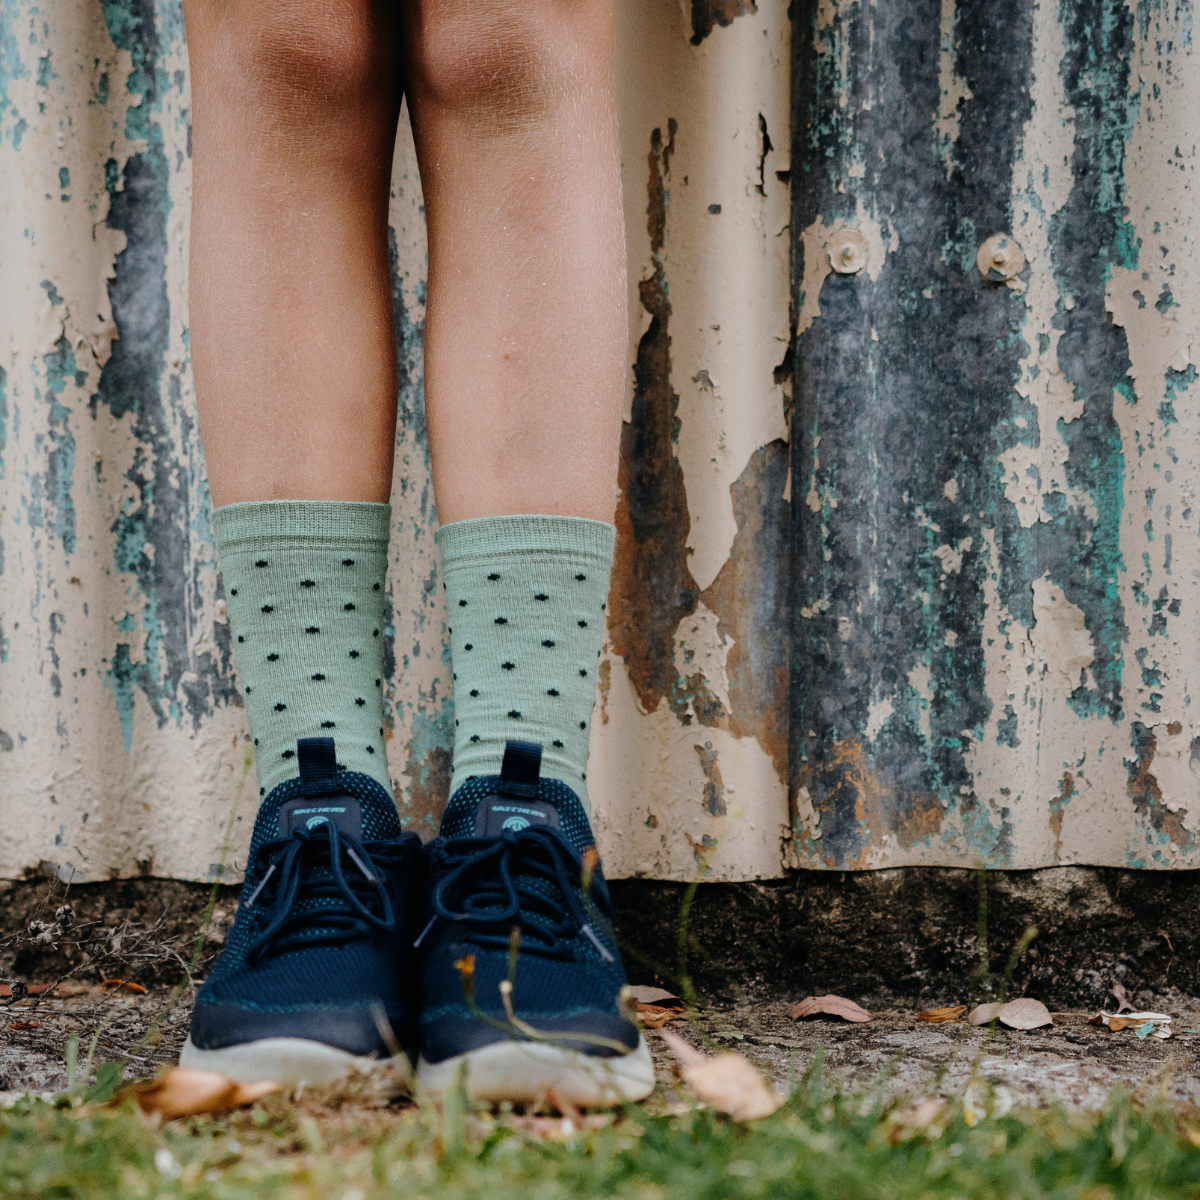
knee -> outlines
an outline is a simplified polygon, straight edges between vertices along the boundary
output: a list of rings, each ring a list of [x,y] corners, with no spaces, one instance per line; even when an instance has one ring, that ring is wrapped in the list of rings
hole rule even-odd
[[[259,108],[307,115],[315,108],[328,111],[359,104],[395,84],[389,80],[395,74],[394,49],[397,33],[380,0],[247,0],[235,2],[236,18],[229,23],[229,34],[237,39],[226,65],[238,75],[236,90]]]
[[[589,8],[604,9],[596,0],[417,0],[407,43],[410,82],[418,99],[471,117],[477,131],[493,133],[529,125],[567,99],[586,74],[592,52]]]

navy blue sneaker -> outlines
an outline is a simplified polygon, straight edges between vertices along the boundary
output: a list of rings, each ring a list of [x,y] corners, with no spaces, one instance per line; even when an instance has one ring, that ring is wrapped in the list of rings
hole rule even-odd
[[[434,1096],[446,1092],[465,1062],[467,1094],[483,1101],[535,1102],[549,1095],[584,1107],[641,1099],[654,1088],[654,1073],[649,1051],[628,1011],[633,1007],[622,993],[626,980],[612,930],[610,898],[594,850],[590,823],[576,794],[559,780],[540,780],[541,746],[509,741],[499,776],[475,777],[456,790],[443,817],[440,837],[426,847],[431,916],[418,941],[422,951],[419,1079]],[[515,972],[508,979],[515,944]]]
[[[299,777],[279,785],[262,801],[255,825],[240,905],[225,948],[197,997],[181,1066],[219,1072],[238,1081],[330,1082],[356,1067],[363,1069],[393,1055],[389,1045],[411,1048],[415,1045],[414,913],[422,898],[420,839],[402,832],[392,798],[372,777],[339,769],[331,737],[298,740]]]

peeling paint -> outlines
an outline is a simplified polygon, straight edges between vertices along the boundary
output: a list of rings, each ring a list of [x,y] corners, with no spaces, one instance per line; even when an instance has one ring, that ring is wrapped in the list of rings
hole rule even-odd
[[[1188,830],[1195,808],[1189,711],[1196,664],[1183,555],[1200,570],[1193,505],[1199,448],[1178,412],[1192,403],[1191,353],[1200,300],[1196,292],[1194,158],[1186,115],[1200,98],[1184,10],[1150,0],[1070,0],[1060,5],[855,6],[812,2],[798,5],[795,72],[796,386],[793,472],[807,502],[795,512],[791,771],[797,864],[860,865],[876,852],[888,863],[1039,865],[1057,861],[1173,866],[1198,864]],[[873,213],[886,224],[889,249],[874,278],[831,274],[820,251],[837,221],[854,226]],[[1014,267],[982,277],[975,260],[993,234],[1006,241]],[[799,816],[804,802],[821,815],[819,840]],[[1172,745],[1161,767],[1154,748]],[[940,46],[937,62],[918,47]]]

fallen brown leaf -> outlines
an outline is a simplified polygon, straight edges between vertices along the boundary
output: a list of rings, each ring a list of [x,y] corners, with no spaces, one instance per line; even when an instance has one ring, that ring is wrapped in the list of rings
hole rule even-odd
[[[91,985],[79,980],[64,980],[54,987],[54,997],[69,998],[88,994],[92,990]]]
[[[945,1023],[957,1021],[967,1012],[967,1005],[959,1005],[920,1012],[917,1014],[919,1019],[930,1023]]]
[[[815,997],[810,997],[789,1007],[787,1014],[792,1020],[818,1015],[827,1015],[836,1016],[851,1022],[863,1022],[871,1020],[873,1015],[850,1000],[834,995],[826,995]]]
[[[103,979],[100,986],[105,990],[114,992],[122,990],[138,994],[146,994],[147,989],[143,986],[135,982],[117,979]]]
[[[690,1086],[697,1097],[715,1109],[742,1121],[757,1119],[773,1113],[784,1101],[776,1094],[747,1060],[736,1053],[728,1052],[709,1058],[666,1030],[660,1035],[680,1064],[680,1076]]]
[[[644,985],[633,985],[628,988],[629,993],[637,1003],[681,1010],[686,1010],[686,1002],[681,998],[665,989]]]
[[[667,1008],[652,1004],[636,1003],[636,1010],[639,1020],[645,1028],[657,1030],[671,1020],[682,1018],[686,1015],[686,1009]]]
[[[891,1113],[887,1120],[888,1139],[893,1145],[922,1133],[933,1139],[939,1138],[955,1115],[947,1100],[936,1098],[925,1098],[914,1101],[909,1107]]]
[[[985,1024],[996,1018],[1003,1005],[997,1002],[980,1004],[968,1014],[967,1020],[971,1025],[976,1026]]]
[[[36,1021],[21,1021],[9,1025],[10,1030],[22,1030],[35,1029],[39,1027],[40,1023]]]
[[[282,1090],[282,1084],[266,1081],[249,1084],[238,1083],[218,1073],[173,1067],[167,1069],[153,1080],[137,1082],[118,1091],[110,1103],[118,1104],[126,1098],[132,1098],[146,1115],[156,1114],[163,1120],[245,1106],[266,1095]]]
[[[1132,1012],[1135,1007],[1131,1001],[1133,993],[1131,993],[1125,988],[1121,982],[1114,980],[1110,992],[1118,1002],[1118,1015],[1127,1009]]]
[[[997,1013],[998,1018],[1002,1024],[1014,1029],[1028,1030],[1054,1024],[1049,1012],[1042,1002],[1029,998],[1021,998],[1004,1004]]]
[[[1112,1018],[1107,1024],[1110,1030],[1114,1032],[1118,1032],[1126,1028],[1134,1028],[1139,1027],[1145,1022],[1122,1016]]]

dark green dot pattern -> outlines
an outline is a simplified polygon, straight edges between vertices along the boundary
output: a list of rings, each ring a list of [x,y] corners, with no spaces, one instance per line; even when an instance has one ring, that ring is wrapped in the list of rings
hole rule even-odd
[[[489,559],[485,552],[455,556],[451,540],[442,543],[447,608],[453,617],[446,627],[451,647],[455,702],[455,753],[452,792],[469,777],[498,773],[506,740],[513,738],[537,742],[543,746],[543,776],[567,782],[587,806],[586,773],[595,691],[594,665],[600,652],[612,554],[565,551],[508,552]]]
[[[386,597],[387,547],[384,539],[355,542],[350,554],[332,538],[279,537],[279,544],[246,546],[244,535],[231,545],[219,545],[230,622],[236,635],[237,661],[247,718],[255,745],[259,784],[267,792],[296,774],[296,743],[298,738],[335,735],[338,760],[345,768],[369,774],[390,790],[386,767],[383,676],[385,640],[380,637]]]

